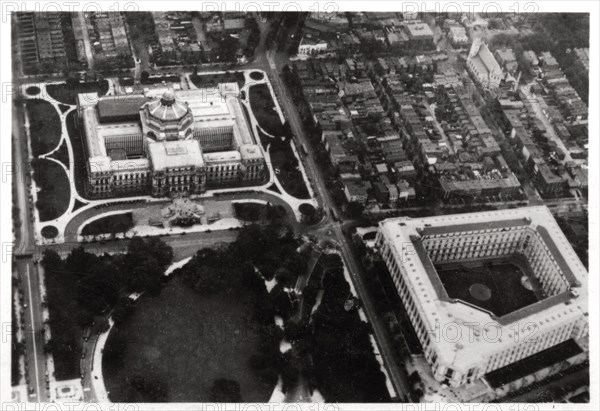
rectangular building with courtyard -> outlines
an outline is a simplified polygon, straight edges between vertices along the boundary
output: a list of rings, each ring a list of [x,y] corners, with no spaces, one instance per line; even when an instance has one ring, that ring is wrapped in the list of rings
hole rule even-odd
[[[387,266],[421,344],[426,359],[436,380],[443,386],[456,387],[471,383],[515,363],[568,341],[580,352],[587,351],[588,323],[587,271],[545,205],[513,209],[412,219],[407,217],[388,219],[380,223],[377,238],[378,251]]]
[[[154,196],[165,196],[175,192],[193,194],[203,193],[208,187],[217,187],[243,185],[258,185],[264,181],[266,166],[263,153],[251,129],[250,121],[244,114],[236,83],[223,83],[214,88],[174,91],[170,89],[149,90],[142,94],[98,97],[97,93],[79,94],[78,99],[78,118],[87,158],[87,193],[96,197],[118,196],[128,193],[148,193]]]

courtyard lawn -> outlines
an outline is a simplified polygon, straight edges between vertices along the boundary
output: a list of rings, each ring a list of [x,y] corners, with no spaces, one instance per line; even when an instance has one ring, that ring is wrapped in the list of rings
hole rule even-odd
[[[117,214],[104,217],[85,225],[82,230],[82,235],[86,236],[91,235],[121,233],[127,232],[129,230],[134,227],[132,213],[128,212],[129,213]]]
[[[59,217],[67,211],[71,195],[69,181],[66,174],[60,165],[52,161],[44,159],[35,159],[32,164],[34,172],[34,178],[37,186],[40,190],[37,194],[37,201],[36,206],[39,212],[39,217],[42,222],[50,221]]]
[[[107,80],[103,80],[99,81],[82,83],[71,79],[72,80],[64,83],[47,85],[46,90],[49,96],[63,104],[74,105],[77,103],[77,95],[81,93],[90,93],[97,92],[99,96],[105,95],[108,92],[109,84]]]
[[[492,312],[498,316],[502,316],[539,301],[535,292],[527,289],[521,283],[521,277],[525,275],[533,279],[533,274],[523,272],[520,267],[508,260],[503,259],[490,262],[477,262],[465,264],[455,263],[436,264],[436,270],[450,298],[457,298]],[[484,290],[483,294],[478,290]]]
[[[254,85],[249,88],[249,99],[252,111],[261,128],[271,135],[278,137],[280,136],[291,137],[289,130],[283,124],[275,108],[275,102],[273,101],[273,97],[267,84],[257,84],[259,85]]]
[[[45,154],[53,150],[59,143],[61,136],[61,122],[59,114],[52,104],[47,101],[35,99],[26,101],[26,106],[29,122],[29,128],[31,141],[32,153],[35,157]]]
[[[289,140],[283,141],[279,139],[274,139],[269,149],[274,170],[275,168],[276,177],[280,182],[286,192],[293,197],[300,199],[309,199],[310,195],[302,174],[299,168],[299,163],[294,153]]]
[[[143,387],[151,387],[164,393],[163,399],[172,402],[210,402],[213,383],[219,379],[230,379],[240,384],[242,402],[267,402],[271,396],[274,386],[261,380],[250,365],[250,359],[259,349],[260,340],[257,334],[257,325],[251,322],[251,301],[246,290],[236,289],[223,293],[201,295],[182,283],[179,277],[175,277],[168,283],[159,296],[153,297],[144,295],[138,302],[134,313],[120,325],[113,329],[108,341],[102,366],[110,399],[114,402],[132,402],[158,400]],[[145,380],[145,384],[132,383],[141,379]]]

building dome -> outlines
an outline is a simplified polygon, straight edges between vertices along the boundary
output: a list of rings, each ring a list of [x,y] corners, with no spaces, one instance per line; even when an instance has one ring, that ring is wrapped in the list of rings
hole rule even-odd
[[[176,99],[173,90],[171,89],[165,91],[161,98],[158,98],[148,104],[148,110],[149,114],[156,119],[162,121],[178,121],[184,117],[189,111],[187,104]]]
[[[177,99],[173,89],[167,89],[162,96],[156,98],[142,107],[141,112],[142,127],[145,135],[159,141],[166,140],[174,140],[191,138],[193,131],[193,115],[187,103]]]
[[[168,105],[173,104],[171,103],[175,101],[175,97],[173,89],[169,88],[163,94],[162,99],[163,103]]]

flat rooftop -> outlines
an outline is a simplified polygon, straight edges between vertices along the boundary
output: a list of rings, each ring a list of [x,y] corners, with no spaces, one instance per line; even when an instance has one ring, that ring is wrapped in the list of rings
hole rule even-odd
[[[154,170],[164,170],[168,168],[181,167],[200,167],[204,166],[204,162],[199,142],[193,139],[188,140],[168,141],[157,143],[149,143],[148,146],[149,157],[154,167]]]
[[[97,109],[98,109],[100,123],[118,121],[132,121],[139,120],[139,113],[141,106],[150,100],[149,98],[143,95],[121,95],[117,96],[105,96],[98,99]]]

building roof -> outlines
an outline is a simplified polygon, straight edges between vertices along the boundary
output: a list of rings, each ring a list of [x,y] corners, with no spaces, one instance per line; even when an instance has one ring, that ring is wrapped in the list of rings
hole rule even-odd
[[[349,196],[352,197],[366,197],[368,193],[367,188],[362,182],[358,181],[346,181],[345,183],[344,181],[344,186],[347,191]]]
[[[240,160],[241,156],[240,152],[232,150],[233,151],[225,151],[209,153],[204,153],[204,159],[207,164],[222,163],[232,162],[236,162]]]
[[[425,39],[429,38],[433,39],[433,33],[429,25],[423,22],[417,22],[405,24],[409,35],[413,39]]]
[[[263,153],[250,129],[249,121],[241,106],[238,84],[234,83],[220,83],[217,87],[188,90],[174,90],[170,88],[160,87],[149,89],[142,94],[98,97],[98,93],[83,93],[78,95],[78,104],[81,111],[81,117],[85,134],[85,143],[90,169],[108,172],[111,168],[111,159],[107,154],[105,143],[112,137],[124,136],[141,138],[142,130],[140,126],[140,109],[144,108],[143,112],[160,121],[180,121],[182,115],[189,126],[193,117],[193,133],[233,133],[234,145],[239,151],[227,157],[234,156],[239,159],[250,160],[263,158]],[[155,157],[151,160],[157,170],[171,163],[189,163],[195,165],[194,161],[184,155],[166,156],[165,148],[161,150],[157,147],[152,147]],[[195,153],[197,149],[183,142],[189,153]],[[214,161],[220,161],[214,152],[208,158]],[[199,154],[202,162],[202,149],[198,146]],[[100,118],[105,119],[107,124],[103,124]],[[147,154],[151,155],[149,147]]]
[[[516,58],[512,49],[508,48],[506,49],[500,49],[496,50],[496,54],[498,57],[504,63],[512,62],[516,61]]]
[[[224,21],[224,29],[227,30],[240,30],[244,28],[245,26],[245,18],[241,17],[243,18],[225,18]]]
[[[159,120],[164,121],[178,121],[186,115],[190,110],[187,104],[180,100],[176,99],[173,89],[169,89],[165,91],[160,99],[156,99],[148,104],[147,108],[150,115]]]
[[[486,44],[479,39],[476,39],[473,43],[468,59],[472,61],[478,68],[481,73],[489,73],[499,74],[502,72],[501,68]]]
[[[155,143],[152,142],[148,144],[148,153],[154,169],[156,171],[179,167],[204,167],[204,161],[199,142],[193,139],[188,140],[166,141]]]
[[[149,99],[145,96],[141,94],[131,95],[108,96],[98,99],[97,108],[100,122],[108,121],[139,120],[139,112],[141,108]]]

